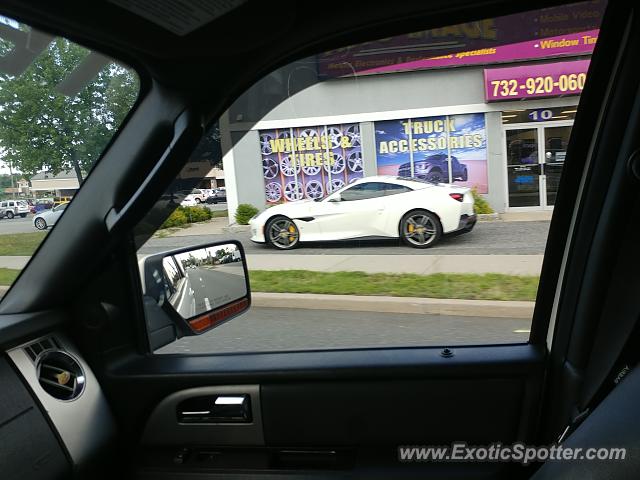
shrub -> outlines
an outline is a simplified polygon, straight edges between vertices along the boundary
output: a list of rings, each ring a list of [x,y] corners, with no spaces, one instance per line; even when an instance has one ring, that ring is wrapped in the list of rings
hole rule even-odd
[[[252,217],[258,213],[258,209],[252,205],[248,204],[240,204],[237,208],[235,215],[236,222],[240,225],[247,225],[249,221]]]
[[[176,227],[195,222],[200,222],[208,220],[212,218],[212,213],[209,209],[202,207],[188,207],[178,206],[165,221],[160,228],[167,228]]]
[[[210,220],[212,217],[212,213],[210,209],[203,207],[193,206],[191,207],[178,207],[182,209],[189,220],[189,222],[200,222]]]
[[[489,204],[477,191],[476,187],[473,187],[471,191],[474,199],[474,212],[477,214],[489,214],[494,213],[494,211]]]

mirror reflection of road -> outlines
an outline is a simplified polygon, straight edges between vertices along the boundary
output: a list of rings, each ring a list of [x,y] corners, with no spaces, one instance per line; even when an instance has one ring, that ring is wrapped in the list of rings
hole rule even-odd
[[[186,269],[186,281],[182,293],[178,298],[175,307],[183,318],[189,318],[216,308],[246,295],[246,284],[242,262],[235,262],[226,264],[213,266],[194,267]]]

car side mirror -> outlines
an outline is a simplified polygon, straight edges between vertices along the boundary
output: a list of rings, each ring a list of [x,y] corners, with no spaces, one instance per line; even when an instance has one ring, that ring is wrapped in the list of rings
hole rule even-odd
[[[249,280],[243,247],[238,241],[229,240],[200,246],[184,248],[145,257],[140,263],[142,277],[145,311],[148,325],[167,324],[165,316],[169,317],[178,332],[178,336],[198,335],[210,330],[243,313],[250,307],[251,299]]]
[[[331,202],[338,202],[342,201],[340,194],[336,194],[334,197],[329,199],[328,201]]]

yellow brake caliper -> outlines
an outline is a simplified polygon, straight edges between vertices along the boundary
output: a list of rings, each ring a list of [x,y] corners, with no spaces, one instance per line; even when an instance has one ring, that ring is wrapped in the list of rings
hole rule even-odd
[[[413,233],[415,229],[414,225],[410,223],[409,225],[408,223],[408,233]]]
[[[295,233],[295,227],[292,225],[291,224],[288,228],[288,231],[291,233]],[[292,242],[294,241],[295,237],[293,236],[289,236],[289,241]]]

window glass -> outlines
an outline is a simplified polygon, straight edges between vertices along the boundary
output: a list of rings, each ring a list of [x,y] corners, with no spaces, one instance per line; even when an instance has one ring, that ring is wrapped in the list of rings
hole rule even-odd
[[[253,297],[250,311],[197,336],[186,335],[176,322],[151,320],[165,340],[151,340],[155,353],[218,353],[523,343],[528,341],[547,234],[565,163],[570,162],[571,132],[607,2],[596,0],[431,28],[342,47],[297,60],[265,76],[240,97],[213,123],[182,171],[135,232],[139,258],[180,248],[233,238],[243,244]],[[186,298],[201,306],[241,284],[238,265],[213,261],[189,275]],[[176,192],[188,192],[201,191],[201,198],[183,200]],[[150,287],[146,294],[166,307]],[[225,187],[223,199],[211,192]],[[169,341],[164,334],[173,328],[175,333]],[[150,340],[161,337],[150,330]]]
[[[392,184],[388,183],[384,183],[384,189],[385,195],[392,195],[400,193],[404,193],[412,191],[410,187],[402,185]]]
[[[366,183],[361,183],[348,188],[341,193],[341,197],[342,201],[364,200],[383,196],[385,193],[385,184],[377,182],[368,182]]]
[[[0,198],[12,200],[0,204],[0,296],[2,296],[59,218],[51,215],[54,204],[71,201],[136,101],[139,90],[138,76],[132,70],[100,54],[61,37],[53,37],[7,17],[0,16]],[[63,204],[55,209],[59,213],[67,207]]]

